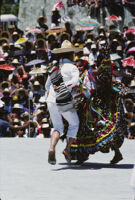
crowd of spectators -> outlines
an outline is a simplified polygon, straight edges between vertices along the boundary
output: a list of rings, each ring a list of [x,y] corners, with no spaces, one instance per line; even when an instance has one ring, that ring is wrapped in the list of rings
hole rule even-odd
[[[0,137],[40,137],[38,138],[50,137],[52,126],[47,107],[46,100],[46,95],[45,85],[48,75],[46,70],[49,64],[53,62],[53,60],[57,59],[51,52],[54,48],[58,48],[64,40],[70,40],[75,47],[83,47],[83,52],[76,53],[74,59],[75,63],[81,57],[85,58],[88,62],[95,73],[107,51],[110,55],[115,73],[113,76],[113,82],[122,84],[125,87],[134,90],[135,86],[135,72],[134,68],[122,63],[122,59],[132,56],[135,60],[135,53],[133,52],[129,53],[128,51],[130,48],[135,46],[135,37],[134,33],[124,33],[131,27],[124,26],[122,32],[113,24],[107,27],[101,26],[96,29],[86,30],[77,29],[73,33],[69,22],[65,22],[65,30],[61,32],[56,31],[52,32],[46,31],[50,28],[46,24],[47,18],[42,16],[37,19],[37,25],[33,30],[28,27],[23,31],[14,25],[9,25],[7,31],[1,31],[0,36],[0,108],[4,108],[4,112],[0,110]],[[129,105],[128,118],[131,118],[128,132],[130,136],[135,137],[135,133],[131,134],[130,128],[134,130],[134,99],[132,96],[132,102],[127,100],[127,108]],[[30,71],[41,68],[41,73],[32,74]],[[55,26],[58,26],[60,22],[56,25],[55,19],[53,22]],[[58,12],[57,8],[56,10],[51,12]],[[22,38],[26,40],[21,42]],[[5,124],[3,121],[9,121]],[[1,67],[5,65],[5,69]]]
[[[101,7],[105,6],[109,7],[111,10],[112,4],[114,5],[118,5],[116,6],[122,5],[128,7],[131,11],[133,15],[133,12],[132,12],[134,8],[135,5],[134,0],[67,0],[67,4],[69,7],[77,5],[82,7],[85,6],[91,6],[93,4],[96,6],[94,7],[103,6]]]
[[[107,14],[106,10],[108,10],[109,14],[112,15],[112,14],[118,16],[122,16],[120,17],[124,18],[124,8],[127,8],[132,15],[135,16],[135,4],[134,0],[67,0],[67,5],[68,7],[77,6],[84,7],[88,7],[88,13],[91,17],[96,18],[100,20],[101,14],[103,15],[103,18],[105,18]]]

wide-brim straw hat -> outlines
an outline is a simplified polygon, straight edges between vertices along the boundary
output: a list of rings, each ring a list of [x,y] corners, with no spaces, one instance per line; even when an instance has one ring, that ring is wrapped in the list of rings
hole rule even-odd
[[[8,86],[5,88],[9,88],[11,84],[9,83],[11,82],[5,81],[4,81],[0,83],[0,90],[3,90],[3,87],[2,87],[4,84]]]
[[[130,84],[129,85],[130,88],[135,88],[135,80],[131,80]]]
[[[73,47],[72,43],[70,41],[66,40],[65,39],[61,45],[61,48],[57,48],[52,50],[51,52],[54,54],[59,54],[73,52],[78,52],[83,51],[83,48],[78,47],[77,49],[77,47]]]
[[[0,43],[7,43],[9,46],[9,42],[10,43],[8,38],[5,37],[1,37],[0,39]]]
[[[37,116],[44,114],[43,113],[43,111],[39,109],[37,111],[36,109],[35,116]]]
[[[52,12],[59,12],[58,8],[54,7],[52,8]]]
[[[2,49],[5,49],[3,48],[8,47],[8,50],[10,48],[9,43],[6,42],[2,44]]]
[[[60,32],[59,38],[62,39],[62,37],[66,36],[68,40],[70,38],[70,34],[66,32],[62,32],[61,34]]]
[[[48,119],[47,118],[43,118],[42,121],[42,123],[48,123]]]
[[[32,42],[28,40],[25,42],[25,48],[28,49],[33,49],[34,46]]]
[[[23,110],[22,109],[20,105],[20,104],[17,103],[13,105],[15,106],[12,107],[12,110],[17,109]]]
[[[125,104],[128,103],[133,106],[134,104],[133,100],[129,98],[127,98],[124,100]]]
[[[20,65],[21,64],[16,57],[14,60],[13,58],[13,62],[12,60],[11,64]]]
[[[31,126],[35,128],[39,125],[35,122],[35,121],[30,121],[30,128]]]
[[[9,96],[4,96],[0,99],[4,102],[7,101],[9,101],[13,98]]]
[[[10,38],[10,34],[9,31],[3,31],[0,36],[1,37],[6,37],[8,40]],[[7,36],[8,37],[5,36],[6,34]]]
[[[19,119],[17,118],[15,118],[12,123],[15,124],[20,124],[21,123]]]
[[[37,20],[38,24],[41,19],[45,21],[43,22],[46,23],[47,22],[47,18],[44,16],[40,16]]]
[[[18,96],[20,95],[20,92],[24,92],[26,97],[28,95],[28,91],[27,90],[23,88],[19,88],[16,92],[15,94]]]
[[[46,38],[48,40],[49,40],[51,36],[52,37],[55,39],[56,38],[56,34],[54,33],[55,34],[51,33],[47,35]]]
[[[41,85],[39,81],[34,81],[33,86],[41,86]]]
[[[85,44],[92,44],[93,42],[89,37],[85,42]]]
[[[29,117],[29,113],[26,111],[20,115],[22,116],[20,117],[24,118],[25,117]]]
[[[10,96],[10,92],[9,88],[5,88],[3,91],[3,94],[9,94]]]
[[[35,46],[39,48],[40,45],[42,46],[40,48],[47,48],[46,41],[44,39],[40,38],[35,41]]]

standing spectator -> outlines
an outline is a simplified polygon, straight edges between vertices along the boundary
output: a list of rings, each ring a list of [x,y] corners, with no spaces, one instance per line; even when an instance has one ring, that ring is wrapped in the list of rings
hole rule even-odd
[[[130,11],[133,16],[135,16],[135,1],[133,0],[123,0],[125,5]]]
[[[53,8],[52,11],[51,22],[51,24],[52,22],[51,27],[59,26],[59,25],[61,21],[61,16],[58,9],[57,8]]]
[[[67,32],[70,36],[70,40],[71,42],[72,35],[73,35],[71,27],[71,24],[68,22],[66,22],[65,25],[66,31],[64,32]]]
[[[46,31],[48,28],[48,27],[45,23],[47,22],[47,18],[44,16],[40,16],[37,20],[38,24],[39,25],[35,27],[39,29],[42,31]]]

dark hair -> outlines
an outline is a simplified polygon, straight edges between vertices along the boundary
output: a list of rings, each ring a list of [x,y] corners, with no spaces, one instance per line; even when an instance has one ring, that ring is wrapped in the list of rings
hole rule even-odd
[[[62,59],[66,58],[71,59],[71,55],[72,56],[74,52],[68,52],[60,54],[60,58],[64,58]]]

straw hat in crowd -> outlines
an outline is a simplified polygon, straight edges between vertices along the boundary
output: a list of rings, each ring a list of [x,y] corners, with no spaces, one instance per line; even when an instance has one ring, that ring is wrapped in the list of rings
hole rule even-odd
[[[19,62],[17,58],[13,59],[13,61],[11,63],[11,64],[16,65],[20,65],[22,63]]]
[[[44,16],[40,16],[37,20],[37,21],[39,24],[41,20],[42,21],[45,23],[47,22],[47,18]]]
[[[64,40],[61,45],[61,48],[57,48],[52,50],[51,52],[54,54],[68,53],[71,52],[78,52],[83,51],[83,48],[78,48],[80,47],[77,48],[73,47],[72,43],[69,41],[68,40]]]
[[[23,93],[24,93],[25,97],[26,96],[28,95],[28,91],[27,90],[23,88],[19,88],[18,90],[17,88],[16,95],[18,96]]]
[[[12,107],[12,111],[17,109],[18,110],[22,110],[22,106],[21,108],[20,104],[17,103],[13,105],[15,106]]]
[[[5,81],[4,81],[0,83],[0,89],[2,92],[5,88],[9,88],[11,84],[9,83],[11,82]]]

